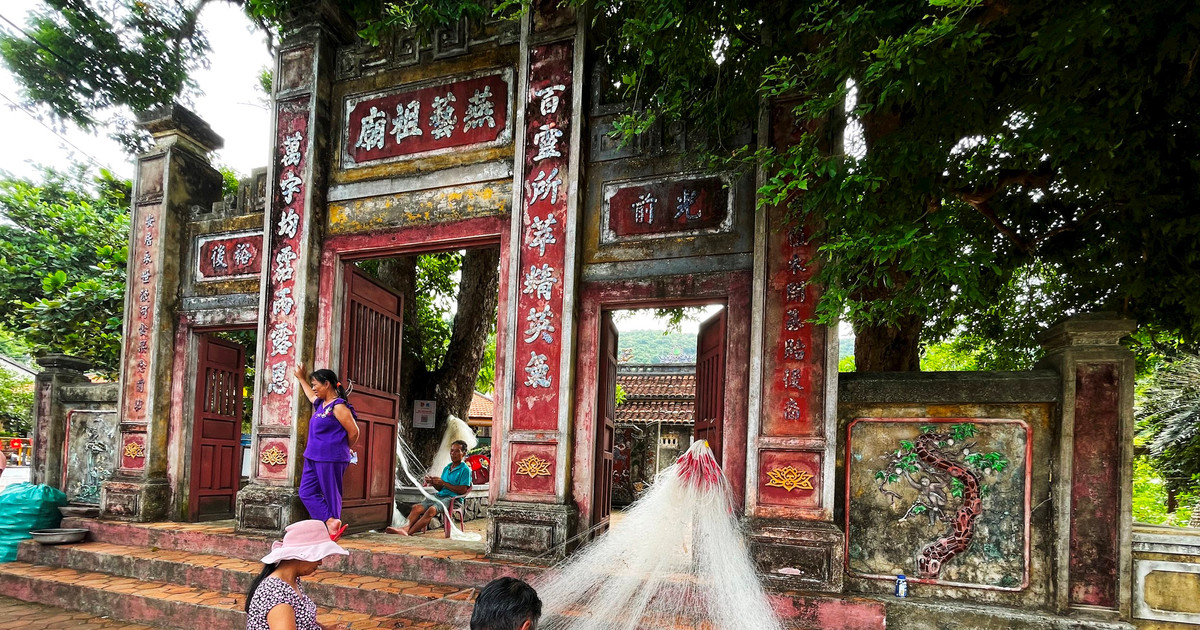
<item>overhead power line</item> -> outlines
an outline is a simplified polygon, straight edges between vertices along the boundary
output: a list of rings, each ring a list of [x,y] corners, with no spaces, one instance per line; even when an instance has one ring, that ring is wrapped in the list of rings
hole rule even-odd
[[[111,171],[112,167],[102,163],[96,158],[72,142],[52,127],[48,125],[39,117],[34,113],[3,92],[0,92],[0,96],[17,108],[33,119],[60,139],[64,143],[73,148],[87,158],[91,163],[97,167],[107,169]]]

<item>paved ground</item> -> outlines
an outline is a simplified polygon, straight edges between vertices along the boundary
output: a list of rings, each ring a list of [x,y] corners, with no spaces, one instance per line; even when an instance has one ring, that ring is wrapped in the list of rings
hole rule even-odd
[[[26,466],[15,466],[9,465],[0,475],[0,491],[11,484],[30,481],[30,467]]]
[[[149,626],[128,623],[112,619],[18,600],[0,596],[0,630],[16,629],[29,630],[154,630]],[[7,470],[2,477],[9,475]]]

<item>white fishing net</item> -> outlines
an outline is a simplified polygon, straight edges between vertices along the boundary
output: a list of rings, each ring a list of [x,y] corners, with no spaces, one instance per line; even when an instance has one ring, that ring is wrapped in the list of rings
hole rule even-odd
[[[414,453],[403,439],[397,434],[397,454],[402,478],[407,481],[406,487],[415,487],[423,496],[440,504],[442,518],[448,518],[448,501],[429,492],[422,482],[423,478],[428,474],[440,475],[445,466],[450,463],[449,448],[454,440],[462,440],[468,443],[468,450],[478,445],[478,439],[467,423],[451,414],[438,452],[435,456],[431,466],[427,469],[423,467]],[[480,534],[463,532],[450,518],[451,539],[470,541],[479,541],[483,538]],[[408,523],[407,515],[402,514],[394,504],[391,527],[405,527]]]
[[[733,509],[728,484],[706,442],[700,441],[659,475],[649,491],[627,509],[623,518],[613,524],[609,531],[562,563],[543,574],[533,583],[543,603],[542,630],[631,630],[635,628],[708,628],[724,630],[782,630],[782,626],[771,607],[750,556]]]

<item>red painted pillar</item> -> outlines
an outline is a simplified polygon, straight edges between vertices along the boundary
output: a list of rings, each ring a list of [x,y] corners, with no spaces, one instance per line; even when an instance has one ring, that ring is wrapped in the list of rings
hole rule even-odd
[[[159,520],[167,516],[171,491],[167,478],[172,369],[177,348],[175,341],[180,281],[186,270],[182,266],[186,226],[194,207],[208,208],[221,197],[222,175],[208,163],[208,153],[223,146],[223,140],[192,112],[178,106],[138,115],[138,126],[154,135],[155,147],[138,157],[131,216],[119,399],[120,435],[117,472],[101,489],[101,513],[107,517],[141,521]]]
[[[303,462],[302,441],[306,435],[309,406],[292,374],[299,363],[313,370],[321,246],[325,225],[326,178],[331,159],[332,114],[331,91],[337,45],[354,37],[353,25],[331,1],[309,0],[286,16],[274,77],[272,148],[267,177],[268,195],[264,218],[264,251],[269,252],[261,272],[256,387],[250,484],[237,495],[236,516],[238,531],[274,534],[306,515],[296,493]]]
[[[1057,369],[1062,377],[1061,420],[1054,492],[1055,507],[1057,600],[1059,609],[1089,612],[1104,618],[1130,618],[1131,565],[1134,356],[1118,342],[1136,329],[1134,322],[1106,314],[1073,317],[1049,329],[1040,340],[1047,351],[1044,363]]]
[[[811,282],[819,267],[812,227],[789,217],[787,203],[758,214],[756,230],[753,350],[751,365],[757,372],[758,387],[752,386],[746,476],[746,511],[751,520],[752,551],[763,574],[784,588],[840,592],[843,581],[843,532],[833,523],[838,345],[836,328],[810,323],[823,288]],[[771,103],[760,126],[760,138],[781,150],[796,142],[807,130],[792,114],[793,103]]]
[[[489,509],[488,553],[498,557],[562,557],[577,523],[577,508],[569,500],[573,409],[572,396],[575,369],[573,347],[576,322],[578,191],[581,159],[583,29],[573,8],[547,1],[535,3],[522,17],[521,65],[518,91],[520,106],[516,120],[516,154],[519,160],[514,177],[514,197],[507,322],[503,426],[499,432],[500,452],[492,454],[498,463],[499,498]]]

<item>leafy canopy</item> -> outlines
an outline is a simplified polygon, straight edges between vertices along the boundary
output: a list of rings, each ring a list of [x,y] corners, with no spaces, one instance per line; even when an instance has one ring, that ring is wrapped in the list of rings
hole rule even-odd
[[[828,287],[817,315],[825,323],[842,316],[859,327],[918,326],[925,344],[953,337],[985,368],[1026,368],[1039,354],[1033,336],[1054,320],[1081,310],[1111,309],[1139,320],[1149,337],[1200,341],[1200,211],[1200,118],[1196,51],[1200,49],[1200,3],[1160,2],[1120,5],[1104,0],[1071,2],[954,0],[902,3],[879,0],[819,0],[802,3],[750,0],[697,3],[684,0],[574,0],[590,15],[592,60],[602,68],[602,100],[628,104],[614,131],[630,136],[682,121],[699,152],[720,168],[766,164],[769,175],[761,192],[764,205],[785,204],[814,227],[825,261],[818,280]],[[202,61],[206,45],[193,17],[199,6],[163,0],[51,0],[48,11],[29,22],[42,47],[17,36],[0,38],[0,54],[17,73],[28,98],[64,118],[89,126],[104,107],[124,105],[138,109],[163,103],[187,88],[187,75]],[[361,36],[376,41],[392,29],[427,26],[495,11],[510,14],[517,2],[343,0],[339,4],[359,20]],[[755,151],[759,104],[763,98],[789,98],[805,132],[784,148]],[[272,29],[296,0],[250,0],[242,4],[253,18]]]
[[[0,176],[0,213],[6,220],[0,222],[0,329],[6,330],[36,354],[63,352],[91,360],[99,373],[111,377],[117,374],[119,361],[129,217],[130,184],[106,171],[92,177],[82,165],[62,171],[44,167],[39,180]]]

